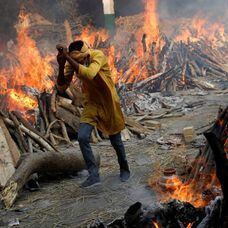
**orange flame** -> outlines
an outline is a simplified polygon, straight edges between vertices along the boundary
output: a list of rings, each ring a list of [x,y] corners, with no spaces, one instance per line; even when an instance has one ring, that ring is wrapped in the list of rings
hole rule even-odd
[[[43,57],[41,56],[39,51],[34,40],[28,36],[29,22],[29,14],[25,14],[22,10],[19,15],[19,21],[16,26],[18,34],[17,40],[17,44],[12,48],[7,56],[10,63],[12,63],[10,68],[1,69],[0,72],[1,85],[0,92],[2,94],[8,94],[8,108],[11,110],[15,108],[24,111],[37,106],[37,102],[32,98],[25,94],[22,90],[20,92],[18,89],[19,88],[24,85],[34,88],[39,91],[51,89],[54,83],[47,77],[52,75],[54,71],[49,62],[54,58],[50,55]],[[14,88],[17,88],[15,91]]]
[[[186,228],[191,228],[193,225],[193,223],[189,223]]]
[[[98,42],[105,42],[109,37],[108,32],[104,29],[96,30],[90,26],[86,26],[88,27],[84,27],[80,35],[75,37],[75,40],[79,40],[80,39],[87,43],[89,46],[93,48],[97,41]]]
[[[175,40],[178,41],[188,42],[189,41],[193,42],[197,42],[201,39],[203,39],[208,40],[211,44],[216,45],[218,41],[225,41],[225,30],[223,25],[219,23],[209,23],[209,19],[201,18],[197,16],[191,20],[191,24],[187,26],[182,30],[180,34],[176,36]]]
[[[155,228],[159,228],[159,226],[157,222],[153,221],[152,220],[152,224],[153,224]]]
[[[198,181],[190,181],[187,183],[182,183],[182,182],[177,176],[176,178],[171,180],[167,180],[167,188],[165,192],[164,191],[160,194],[158,195],[162,198],[160,200],[164,202],[171,201],[169,200],[176,199],[184,202],[188,202],[190,203],[196,207],[203,207],[207,205],[208,204],[207,200],[203,198],[202,192]],[[215,171],[214,171],[206,177],[201,177],[209,181],[201,182],[203,183],[207,183],[203,186],[204,190],[209,189],[213,186],[211,184],[217,185],[218,182],[216,182],[217,178],[216,177]],[[149,183],[150,187],[154,187],[154,182]],[[160,193],[161,189],[157,188],[155,189]],[[172,188],[168,186],[174,186]],[[148,180],[151,181],[153,180]]]
[[[144,0],[145,10],[144,18],[145,16],[144,23],[143,31],[146,35],[147,33],[147,41],[148,45],[151,45],[152,43],[157,41],[159,36],[159,25],[157,11],[157,0]]]
[[[34,98],[30,97],[29,96],[24,94],[23,92],[12,89],[11,91],[10,89],[8,94],[9,96],[8,102],[12,105],[10,105],[9,110],[22,110],[27,109],[25,110],[33,109],[37,107],[37,102]]]
[[[136,35],[138,44],[141,44],[143,34],[147,35],[146,36],[146,42],[147,52],[151,50],[152,46],[152,45],[156,44],[156,50],[158,47],[156,42],[158,41],[159,35],[159,22],[157,12],[157,0],[143,0],[144,4],[145,11],[144,14],[144,23],[143,28],[138,31]],[[142,57],[144,54],[142,45],[137,45],[137,55],[138,57]]]

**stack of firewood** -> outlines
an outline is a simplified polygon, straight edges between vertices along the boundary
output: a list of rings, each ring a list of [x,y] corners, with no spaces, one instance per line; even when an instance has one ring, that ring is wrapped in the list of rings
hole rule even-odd
[[[120,72],[124,72],[120,78],[119,83],[129,84],[132,89],[139,91],[147,91],[151,92],[160,91],[174,91],[189,88],[193,88],[197,87],[201,89],[215,89],[215,86],[211,83],[205,81],[205,77],[212,81],[219,80],[224,81],[228,74],[224,60],[227,54],[224,54],[222,49],[213,49],[207,41],[202,39],[202,41],[185,43],[181,42],[169,41],[166,39],[166,44],[158,55],[159,63],[156,71],[150,71],[150,69],[154,67],[152,62],[148,58],[144,57],[137,58],[134,56],[134,68],[125,68],[126,62],[126,57],[123,56],[123,60],[121,59],[116,62],[116,66]],[[148,76],[145,80],[142,76],[143,74]],[[134,69],[139,69],[136,76]],[[133,58],[132,56],[129,56],[129,60]]]

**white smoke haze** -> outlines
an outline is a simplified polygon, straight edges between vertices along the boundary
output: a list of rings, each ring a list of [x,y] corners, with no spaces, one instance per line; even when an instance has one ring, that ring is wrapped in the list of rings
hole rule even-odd
[[[217,21],[223,22],[227,29],[228,13],[228,1],[226,0],[158,0],[159,15],[160,19],[174,19],[180,17],[186,18],[189,17],[189,18],[193,17],[197,15],[200,16],[205,17],[211,20],[212,22]]]

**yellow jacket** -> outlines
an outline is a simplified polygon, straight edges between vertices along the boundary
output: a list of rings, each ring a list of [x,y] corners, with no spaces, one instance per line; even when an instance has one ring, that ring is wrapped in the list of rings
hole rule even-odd
[[[115,85],[111,77],[111,73],[107,59],[103,52],[99,50],[90,49],[90,63],[88,67],[79,64],[79,71],[77,76],[82,82],[82,90],[86,97],[86,100],[83,112],[81,116],[81,122],[90,124],[97,127],[101,131],[108,135],[113,135],[118,133],[125,128],[125,124],[123,114],[120,107],[119,97],[118,96],[115,87]],[[68,62],[65,67],[64,75],[66,79],[66,84],[62,86],[58,86],[59,91],[64,91],[69,85],[72,79],[74,71],[71,65]],[[74,54],[72,51],[71,57],[74,58]]]

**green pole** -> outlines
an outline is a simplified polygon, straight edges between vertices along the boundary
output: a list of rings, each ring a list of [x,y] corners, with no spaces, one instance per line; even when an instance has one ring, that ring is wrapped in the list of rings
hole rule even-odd
[[[106,29],[108,29],[112,35],[114,34],[115,30],[115,15],[114,4],[114,0],[103,0],[103,9],[105,21],[105,25]]]

